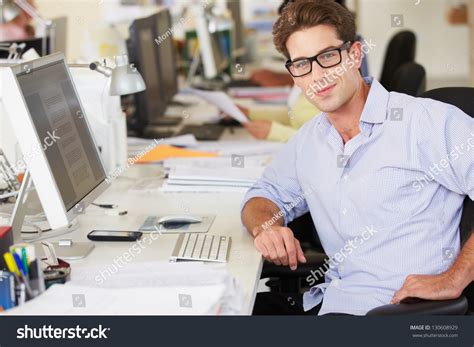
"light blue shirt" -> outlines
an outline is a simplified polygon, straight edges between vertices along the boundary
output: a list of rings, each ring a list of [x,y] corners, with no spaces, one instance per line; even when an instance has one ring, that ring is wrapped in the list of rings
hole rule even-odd
[[[284,212],[285,224],[310,211],[324,250],[331,259],[323,268],[313,270],[306,280],[310,286],[325,274],[325,283],[311,287],[304,295],[304,309],[308,310],[323,301],[319,315],[331,312],[340,312],[364,316],[371,309],[388,303],[410,274],[439,274],[450,267],[460,251],[459,227],[463,201],[466,195],[474,200],[474,120],[454,106],[429,99],[416,98],[403,94],[387,91],[373,78],[365,78],[371,87],[360,121],[360,133],[345,144],[324,113],[308,122],[299,131],[284,147],[265,171],[261,179],[248,191],[242,206],[252,197],[264,197],[274,202]]]

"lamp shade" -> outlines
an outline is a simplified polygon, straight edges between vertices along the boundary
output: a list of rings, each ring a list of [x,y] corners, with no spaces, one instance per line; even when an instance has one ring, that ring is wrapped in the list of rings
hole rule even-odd
[[[141,75],[134,66],[129,64],[128,57],[127,55],[120,55],[115,58],[116,67],[112,70],[110,78],[110,88],[109,93],[114,96],[131,94],[135,93],[140,92],[146,89],[145,83]]]

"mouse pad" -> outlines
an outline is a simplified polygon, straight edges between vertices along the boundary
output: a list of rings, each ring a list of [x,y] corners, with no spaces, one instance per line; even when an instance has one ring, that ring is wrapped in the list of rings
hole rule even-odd
[[[175,233],[185,233],[189,232],[196,233],[204,233],[208,232],[216,216],[214,215],[189,215],[195,217],[201,217],[203,221],[199,223],[185,224],[180,224],[168,225],[158,224],[158,220],[166,215],[158,215],[154,216],[142,217],[143,223],[138,230],[144,233],[149,233],[154,232],[170,234]]]

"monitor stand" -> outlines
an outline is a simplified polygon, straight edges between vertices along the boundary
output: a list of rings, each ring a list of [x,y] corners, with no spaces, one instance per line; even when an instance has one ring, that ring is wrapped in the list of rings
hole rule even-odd
[[[171,117],[160,117],[153,121],[152,125],[155,126],[174,126],[178,125],[182,122],[183,118],[178,116],[174,117],[175,116]]]
[[[187,101],[175,100],[171,100],[168,104],[168,105],[174,107],[172,106],[179,107],[191,107],[197,105],[198,103],[194,101]]]
[[[39,241],[48,238],[57,236],[71,232],[75,230],[72,224],[63,230],[52,230],[47,232],[47,235],[38,237],[31,240],[23,240],[22,235],[22,231],[25,218],[27,214],[29,203],[33,202],[29,190],[34,191],[34,186],[29,171],[27,170],[24,175],[23,179],[17,198],[11,219],[11,224],[14,241],[15,243],[22,242],[30,242]],[[72,260],[84,258],[91,252],[94,246],[91,242],[75,242],[75,241],[66,246],[59,246],[59,243],[53,242],[56,253],[59,258],[66,260]]]
[[[159,139],[168,138],[174,136],[175,132],[176,131],[170,130],[165,130],[164,131],[162,127],[159,127],[155,126],[150,125],[146,126],[142,133],[142,137],[148,139]]]

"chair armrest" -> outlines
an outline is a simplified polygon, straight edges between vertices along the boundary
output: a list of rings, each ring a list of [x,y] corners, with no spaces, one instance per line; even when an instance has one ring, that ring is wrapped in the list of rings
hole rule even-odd
[[[374,308],[367,313],[367,316],[396,315],[465,315],[468,309],[468,302],[466,297],[462,296],[457,299],[437,301],[425,301],[413,303],[405,303],[393,305],[390,304]]]
[[[310,275],[312,270],[316,270],[324,264],[324,261],[327,257],[327,255],[323,253],[313,253],[310,255],[305,255],[308,263],[300,263],[296,270],[292,270],[287,266],[279,266],[269,262],[265,261],[263,266],[261,278],[279,277],[280,278],[304,278]]]

